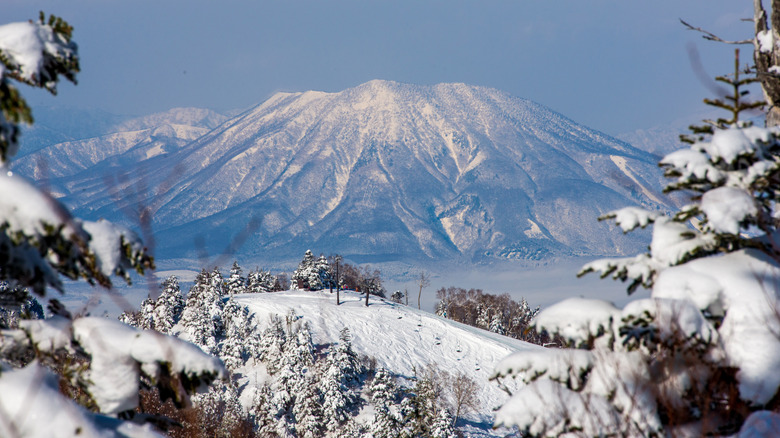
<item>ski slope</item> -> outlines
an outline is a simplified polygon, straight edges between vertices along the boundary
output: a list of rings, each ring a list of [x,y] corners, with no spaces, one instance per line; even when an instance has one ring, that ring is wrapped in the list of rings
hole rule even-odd
[[[452,374],[465,373],[481,386],[478,396],[480,411],[465,416],[471,427],[488,432],[493,421],[493,410],[509,398],[495,383],[488,380],[488,376],[499,361],[513,352],[536,349],[541,347],[455,322],[412,307],[371,296],[368,307],[365,306],[365,296],[349,291],[341,291],[341,305],[336,306],[336,293],[331,294],[327,290],[318,292],[290,291],[274,293],[237,295],[233,298],[240,304],[247,306],[261,326],[267,326],[270,316],[287,314],[292,309],[310,324],[315,345],[323,345],[337,342],[341,328],[347,327],[353,338],[353,348],[359,354],[375,358],[377,364],[400,376],[411,378],[415,375],[415,369],[422,369],[431,364]]]

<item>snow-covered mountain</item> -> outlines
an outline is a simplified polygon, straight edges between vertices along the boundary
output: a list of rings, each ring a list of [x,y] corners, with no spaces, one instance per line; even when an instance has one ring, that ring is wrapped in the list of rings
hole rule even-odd
[[[419,86],[377,80],[337,93],[309,92],[276,94],[265,102],[217,126],[163,124],[147,129],[136,128],[95,139],[54,145],[17,162],[15,169],[27,175],[46,176],[40,163],[48,163],[49,184],[80,217],[101,217],[133,223],[123,214],[146,207],[152,212],[158,252],[165,256],[192,255],[197,247],[213,254],[221,252],[237,235],[243,254],[255,257],[273,251],[277,256],[298,257],[306,249],[340,253],[359,261],[373,261],[457,258],[479,260],[488,257],[539,259],[553,256],[631,253],[647,244],[641,237],[627,237],[595,220],[600,214],[629,204],[664,209],[660,175],[654,156],[575,122],[539,104],[492,89],[461,84]]]
[[[48,181],[54,194],[70,193],[79,182],[96,180],[101,188],[105,188],[105,183],[100,181],[119,168],[137,163],[161,154],[169,153],[202,136],[227,118],[210,110],[194,108],[177,108],[165,112],[127,120],[101,129],[101,134],[93,137],[57,143],[33,153],[20,157],[14,165],[15,170],[38,180]]]

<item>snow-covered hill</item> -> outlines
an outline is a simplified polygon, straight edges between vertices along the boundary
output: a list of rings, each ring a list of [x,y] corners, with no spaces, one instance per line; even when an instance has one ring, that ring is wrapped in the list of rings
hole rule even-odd
[[[322,346],[338,342],[340,331],[346,327],[350,330],[354,350],[359,354],[374,358],[378,366],[383,367],[398,375],[411,378],[431,364],[452,374],[462,373],[474,379],[481,387],[478,393],[480,412],[466,415],[466,430],[471,430],[474,436],[488,436],[493,420],[493,410],[509,398],[495,383],[488,381],[488,376],[499,361],[513,352],[542,348],[537,346],[457,323],[408,306],[394,303],[371,296],[368,308],[364,304],[364,296],[351,292],[341,292],[342,304],[336,307],[334,295],[326,291],[318,292],[290,291],[276,293],[236,295],[235,299],[239,304],[247,306],[260,325],[268,324],[271,315],[287,315],[291,309],[302,317],[301,321],[310,323],[314,343]],[[245,370],[245,381],[253,381],[252,370]]]
[[[240,250],[243,256],[259,257],[272,251],[276,257],[298,257],[309,247],[326,253],[337,252],[358,261],[453,259],[482,260],[493,258],[542,259],[556,256],[629,254],[646,246],[644,237],[626,236],[595,220],[599,215],[625,205],[641,205],[653,209],[663,208],[662,183],[655,157],[618,140],[578,124],[544,106],[492,89],[462,84],[420,86],[377,80],[337,93],[282,93],[206,132],[180,132],[173,123],[164,124],[165,136],[145,131],[126,131],[122,141],[111,138],[52,146],[18,163],[20,173],[41,176],[40,163],[76,169],[49,181],[80,217],[103,217],[127,223],[126,212],[151,207],[158,252],[164,256],[193,256],[198,246],[211,254],[222,252],[236,235],[251,231]],[[177,139],[172,143],[156,142],[157,137]]]

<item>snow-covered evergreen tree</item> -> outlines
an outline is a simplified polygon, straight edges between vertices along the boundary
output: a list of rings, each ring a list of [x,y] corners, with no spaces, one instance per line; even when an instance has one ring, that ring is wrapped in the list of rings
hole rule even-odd
[[[201,432],[203,436],[226,438],[231,438],[234,432],[246,417],[245,413],[238,399],[238,391],[231,382],[223,383],[209,387],[209,391],[202,394],[198,394],[193,397],[193,404],[198,408],[199,424],[202,428]]]
[[[497,312],[491,316],[490,323],[488,327],[489,331],[502,335],[506,334],[506,330],[503,324],[502,315]]]
[[[438,413],[434,419],[430,429],[430,438],[458,438],[453,423],[453,418],[446,409],[440,409]]]
[[[322,400],[317,387],[317,382],[318,376],[315,375],[313,367],[302,376],[302,384],[300,388],[300,392],[296,394],[296,398],[293,409],[293,414],[296,423],[295,428],[297,437],[302,438],[314,438],[321,437],[323,432],[322,427]]]
[[[249,355],[250,339],[252,331],[252,324],[249,313],[247,308],[236,303],[232,295],[225,304],[221,316],[221,320],[224,326],[225,338],[221,344],[220,358],[224,361],[226,367],[232,371],[239,367],[244,365]]]
[[[277,278],[270,273],[261,268],[257,270],[249,273],[247,279],[247,292],[252,293],[263,293],[276,291],[278,287],[278,283]]]
[[[331,287],[335,287],[335,274],[331,272],[331,268],[329,263],[324,255],[320,255],[315,265],[315,271],[319,278],[320,289],[326,289]]]
[[[330,272],[330,267],[326,258],[322,256],[315,258],[311,250],[307,250],[297,269],[293,272],[292,280],[296,288],[302,290],[321,290],[329,286],[332,281],[332,276]]]
[[[234,261],[232,266],[230,270],[230,273],[225,285],[226,294],[231,295],[238,294],[242,294],[247,292],[247,279],[243,277],[242,270],[237,261]]]
[[[145,298],[140,305],[140,311],[138,319],[138,328],[146,330],[150,330],[155,328],[155,317],[154,313],[155,301],[150,297]]]
[[[402,428],[402,420],[397,404],[400,392],[392,377],[385,368],[378,368],[369,388],[371,396],[371,401],[374,407],[375,413],[374,417],[371,423],[371,433],[376,438],[395,438],[400,436],[400,432]]]
[[[180,319],[185,306],[185,302],[176,276],[171,276],[164,280],[161,286],[161,293],[154,304],[154,329],[165,334],[172,334],[173,327],[177,324]]]
[[[391,301],[392,301],[399,304],[403,304],[404,300],[404,293],[399,290],[393,292],[390,297]]]
[[[652,288],[651,298],[634,300],[621,309],[605,301],[572,298],[545,309],[535,319],[536,326],[559,335],[580,349],[552,349],[509,356],[497,365],[493,378],[516,377],[527,383],[497,412],[496,425],[517,426],[529,436],[551,436],[574,433],[592,436],[732,436],[758,416],[771,417],[780,406],[780,316],[780,252],[777,245],[777,201],[780,196],[780,130],[755,127],[738,119],[742,111],[756,105],[744,102],[742,88],[747,82],[736,64],[734,75],[717,79],[733,88],[729,97],[708,102],[729,110],[732,116],[695,129],[691,147],[668,155],[660,161],[672,181],[666,190],[692,192],[691,202],[671,217],[631,206],[608,214],[625,231],[654,224],[649,253],[629,258],[601,260],[587,264],[582,272],[596,271],[630,282],[629,292],[640,286]],[[774,436],[777,430],[753,428],[743,436]]]
[[[216,270],[211,274],[204,270],[197,277],[187,296],[185,308],[182,313],[181,324],[186,335],[186,339],[201,347],[206,352],[210,354],[217,354],[219,339],[222,333],[222,323],[221,319],[222,307],[222,302],[221,298],[223,289],[222,278]]]
[[[323,414],[325,421],[325,427],[328,432],[335,432],[349,417],[349,413],[355,406],[358,400],[358,394],[355,389],[362,371],[362,367],[351,345],[351,339],[348,328],[343,328],[340,334],[339,342],[329,348],[321,379],[319,384],[323,400]]]
[[[414,386],[408,396],[402,401],[401,408],[401,413],[403,417],[403,427],[401,433],[402,437],[431,436],[433,424],[443,408],[439,406],[439,398],[441,389],[433,379],[432,369],[428,371],[427,375],[418,376]]]
[[[288,424],[290,429],[293,430],[295,421],[294,412],[294,405],[299,399],[298,397],[306,391],[306,380],[305,375],[310,372],[314,363],[314,348],[309,327],[306,324],[295,328],[290,337],[289,341],[285,343],[279,371],[275,375],[276,379],[272,387],[274,393],[271,401],[276,411],[277,418]]]
[[[258,436],[263,437],[275,437],[279,435],[276,433],[277,423],[276,412],[271,402],[273,396],[271,388],[268,383],[263,383],[257,387],[253,396],[251,405],[249,409],[252,416],[256,431]]]

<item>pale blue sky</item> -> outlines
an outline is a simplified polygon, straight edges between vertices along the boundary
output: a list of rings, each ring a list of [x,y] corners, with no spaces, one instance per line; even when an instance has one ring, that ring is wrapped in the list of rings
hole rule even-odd
[[[36,18],[39,10],[61,16],[73,24],[83,63],[78,86],[62,84],[57,99],[24,90],[33,105],[62,105],[100,109],[119,114],[141,115],[180,106],[206,107],[221,111],[246,108],[261,102],[277,91],[338,91],[377,78],[420,84],[459,82],[492,87],[539,102],[579,122],[612,134],[679,121],[698,122],[690,112],[702,110],[701,99],[709,95],[690,67],[687,46],[694,43],[710,76],[729,72],[733,64],[732,47],[702,40],[698,34],[684,29],[677,19],[682,18],[732,39],[749,38],[752,24],[739,21],[752,15],[752,2],[745,0],[341,0],[2,0],[2,23]]]

